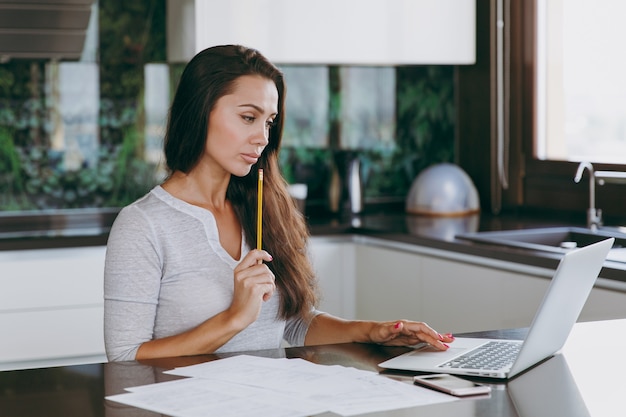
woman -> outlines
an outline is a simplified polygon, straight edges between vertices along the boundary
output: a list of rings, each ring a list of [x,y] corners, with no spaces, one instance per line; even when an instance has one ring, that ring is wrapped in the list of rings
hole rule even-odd
[[[423,323],[405,321],[387,322],[346,321],[316,310],[316,280],[307,256],[308,232],[303,218],[291,200],[277,163],[284,119],[285,88],[282,73],[256,50],[234,45],[209,48],[197,54],[184,69],[170,112],[164,148],[169,175],[165,181],[136,202],[121,210],[110,232],[105,269],[105,342],[108,359],[112,361],[274,348],[278,348],[284,340],[294,345],[348,342],[369,342],[402,345],[424,341],[441,350],[446,350],[453,336],[439,334]],[[264,250],[251,249],[250,244],[256,241],[256,208],[258,167],[264,169],[263,236]]]

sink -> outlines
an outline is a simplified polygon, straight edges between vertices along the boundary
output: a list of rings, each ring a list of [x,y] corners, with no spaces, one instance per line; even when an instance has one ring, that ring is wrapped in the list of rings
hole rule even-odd
[[[602,229],[595,231],[581,227],[547,227],[545,228],[522,229],[499,231],[478,232],[459,234],[455,238],[485,244],[500,245],[533,250],[563,253],[577,247],[583,247],[611,237],[615,237],[615,242],[607,259],[626,263],[626,233],[622,232],[618,228]]]

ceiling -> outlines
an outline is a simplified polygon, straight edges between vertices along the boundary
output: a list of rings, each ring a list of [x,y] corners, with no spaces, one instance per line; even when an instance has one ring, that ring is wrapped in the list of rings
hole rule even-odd
[[[13,58],[36,59],[79,59],[83,53],[89,21],[92,11],[91,7],[95,0],[0,0],[0,61],[6,61]]]

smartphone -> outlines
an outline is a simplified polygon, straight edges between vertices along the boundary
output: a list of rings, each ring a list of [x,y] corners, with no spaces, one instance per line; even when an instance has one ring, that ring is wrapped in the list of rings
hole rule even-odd
[[[465,396],[478,395],[490,393],[491,389],[489,386],[480,384],[449,374],[432,374],[428,375],[414,376],[414,382],[415,384],[427,387],[456,396]]]

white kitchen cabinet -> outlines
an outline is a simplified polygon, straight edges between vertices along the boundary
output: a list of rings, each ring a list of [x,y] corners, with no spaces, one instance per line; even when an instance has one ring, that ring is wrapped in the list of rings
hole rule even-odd
[[[475,64],[476,38],[475,0],[233,0],[226,1],[205,0],[168,0],[168,62],[188,61],[197,52],[209,46],[238,43],[258,49],[273,62],[283,64],[391,65],[440,64]]]
[[[91,247],[10,251],[0,251],[0,331],[2,335],[0,346],[0,370],[77,363],[104,361],[103,322],[103,278],[105,246]]]
[[[366,320],[387,320],[408,319],[419,320],[422,313],[420,300],[422,292],[422,257],[415,254],[403,252],[397,250],[365,245],[356,245],[356,272],[357,276],[356,295],[356,318]]]
[[[553,270],[534,267],[373,238],[346,236],[337,237],[315,236],[310,239],[309,253],[320,284],[321,310],[349,319],[392,320],[405,319],[424,321],[441,331],[454,333],[528,326],[549,284]],[[105,246],[93,247],[12,251],[0,251],[0,330],[2,337],[0,344],[0,370],[105,361],[103,337],[103,278]],[[626,318],[626,291],[611,287],[616,282],[600,278],[581,314],[579,321]]]
[[[0,251],[0,331],[2,335],[0,346],[0,370],[106,361],[103,337],[103,273],[106,247],[93,247],[10,251]],[[321,298],[320,309],[345,318],[355,318],[354,245],[349,238],[312,237],[310,243],[310,255],[320,284]]]
[[[440,331],[453,333],[523,327],[529,326],[548,287],[554,270],[523,265],[510,262],[494,261],[487,258],[457,254],[451,251],[436,250],[407,244],[396,244],[386,241],[364,238],[356,246],[356,319],[391,320],[403,318],[424,321]],[[602,288],[612,282],[601,278],[592,291],[578,320],[584,321],[626,318],[626,293],[623,288]]]
[[[415,253],[367,245],[357,246],[357,318],[379,320],[411,319],[425,322],[437,329],[447,332],[458,332],[528,326],[549,281],[543,278]]]
[[[626,292],[623,290],[613,290],[596,287],[592,291],[581,313],[579,321],[590,321],[616,319],[621,319],[626,318]]]
[[[421,300],[422,312],[421,319],[440,331],[457,333],[462,332],[525,327],[529,326],[549,284],[549,279],[532,275],[433,257],[424,257],[422,264],[422,295]]]
[[[320,310],[348,319],[353,319],[355,315],[355,246],[350,240],[321,237],[311,237],[309,243],[309,254],[319,282],[320,292]]]

